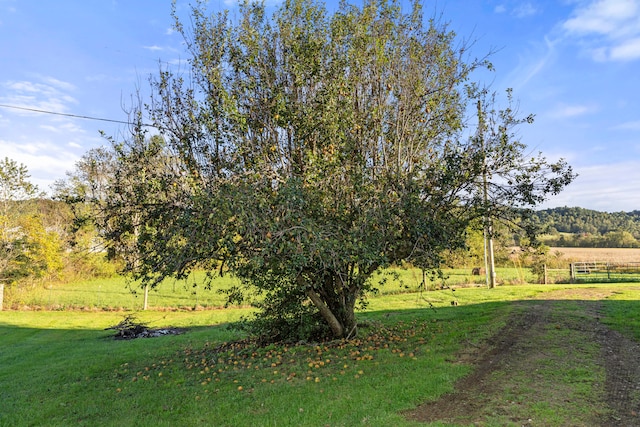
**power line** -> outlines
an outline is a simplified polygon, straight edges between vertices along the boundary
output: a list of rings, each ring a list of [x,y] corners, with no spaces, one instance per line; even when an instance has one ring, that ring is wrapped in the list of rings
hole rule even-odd
[[[90,116],[65,113],[56,112],[38,109],[32,108],[0,104],[0,108],[1,107],[20,110],[41,113],[83,119],[117,123],[130,125],[134,125],[136,124],[128,121],[126,121],[95,117]],[[142,126],[153,127],[155,126],[144,124]]]

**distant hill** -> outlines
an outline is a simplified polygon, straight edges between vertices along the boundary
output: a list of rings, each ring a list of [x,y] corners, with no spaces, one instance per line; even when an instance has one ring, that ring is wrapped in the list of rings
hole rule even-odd
[[[532,212],[532,220],[544,234],[543,239],[548,246],[587,247],[640,247],[640,211],[610,213],[575,207],[561,207]]]

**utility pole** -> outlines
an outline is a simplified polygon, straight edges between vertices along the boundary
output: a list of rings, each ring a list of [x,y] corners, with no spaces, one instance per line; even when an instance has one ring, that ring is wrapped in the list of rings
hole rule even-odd
[[[493,231],[492,220],[488,211],[487,211],[484,218],[485,252],[485,265],[487,281],[487,285],[489,289],[495,288],[496,276],[494,258]],[[486,180],[485,183],[485,198],[487,194],[486,189]]]
[[[478,118],[478,134],[482,146],[483,160],[483,191],[484,213],[483,223],[484,227],[484,241],[486,282],[489,289],[494,289],[496,278],[494,258],[493,237],[493,231],[492,220],[490,214],[488,195],[488,182],[486,160],[486,151],[484,137],[484,117],[480,100],[479,99],[477,104]]]
[[[133,213],[133,222],[135,243],[137,244],[139,236],[140,219],[140,215],[137,213]],[[144,283],[144,287],[143,308],[142,308],[145,312],[148,308],[148,295],[149,287],[148,283]],[[138,270],[140,262],[140,257],[139,253],[136,247],[136,253],[134,254],[135,258],[133,262],[134,262],[134,269]]]

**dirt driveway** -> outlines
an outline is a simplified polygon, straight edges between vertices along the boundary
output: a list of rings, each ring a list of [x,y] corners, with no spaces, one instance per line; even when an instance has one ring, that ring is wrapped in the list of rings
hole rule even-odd
[[[602,290],[574,289],[548,293],[545,300],[516,302],[511,316],[506,326],[482,346],[468,348],[460,357],[460,361],[474,365],[473,372],[456,383],[454,392],[444,396],[438,401],[426,403],[406,414],[407,418],[421,422],[437,422],[441,425],[512,426],[536,425],[543,426],[640,426],[640,344],[608,328],[600,321]]]

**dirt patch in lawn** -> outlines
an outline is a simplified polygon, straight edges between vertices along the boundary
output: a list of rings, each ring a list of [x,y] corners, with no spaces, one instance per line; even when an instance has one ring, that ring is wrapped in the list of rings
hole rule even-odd
[[[600,299],[608,295],[601,289],[578,289],[548,293],[549,299],[514,303],[513,311],[506,326],[493,337],[478,347],[469,348],[459,355],[459,362],[474,365],[473,372],[455,383],[455,391],[433,402],[428,402],[405,414],[411,420],[422,422],[439,422],[445,424],[486,426],[490,425],[601,426],[640,426],[640,346],[637,342],[609,329],[600,322]]]

